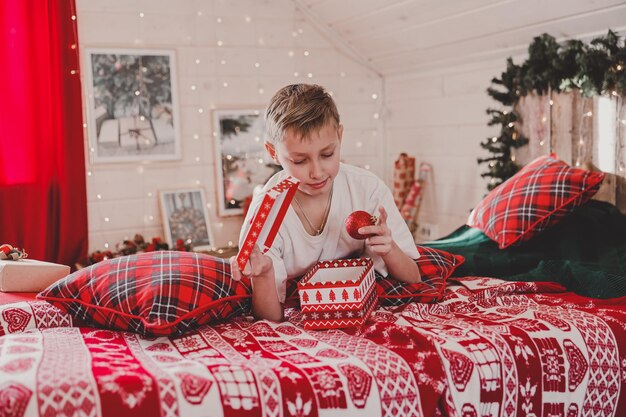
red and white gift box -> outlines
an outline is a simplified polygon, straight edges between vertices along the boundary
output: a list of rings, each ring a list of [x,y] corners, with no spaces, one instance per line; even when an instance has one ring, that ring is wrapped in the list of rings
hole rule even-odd
[[[377,300],[373,262],[371,258],[322,261],[316,264],[298,283],[298,289],[303,319],[302,324],[305,329],[320,329],[343,328],[363,325],[375,307]]]
[[[70,272],[70,267],[65,265],[29,259],[14,260],[0,260],[0,291],[5,292],[37,292],[41,291],[58,280],[67,276]]]
[[[243,270],[249,259],[251,253],[254,247],[258,242],[261,246],[261,252],[264,253],[269,250],[280,227],[291,202],[297,190],[299,182],[296,178],[289,176],[266,192],[261,203],[257,208],[251,219],[251,225],[247,232],[246,236],[237,256],[237,262],[240,269]]]

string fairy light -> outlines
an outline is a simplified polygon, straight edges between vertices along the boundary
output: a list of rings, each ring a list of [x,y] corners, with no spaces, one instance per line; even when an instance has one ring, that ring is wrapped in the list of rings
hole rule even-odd
[[[187,118],[176,121],[192,127],[180,136],[185,146],[183,165],[191,171],[182,179],[183,184],[167,182],[162,187],[185,187],[185,183],[206,188],[213,193],[214,153],[215,128],[206,130],[204,126],[211,126],[212,110],[233,105],[229,100],[244,89],[243,93],[254,100],[267,94],[277,75],[293,75],[297,82],[314,82],[317,77],[328,77],[327,86],[331,95],[340,95],[354,87],[353,75],[360,76],[359,71],[350,69],[349,77],[339,63],[335,68],[313,67],[318,51],[315,44],[306,38],[305,28],[300,27],[304,19],[295,13],[284,36],[292,33],[292,45],[282,46],[285,60],[291,59],[292,64],[275,68],[283,74],[263,75],[273,68],[265,43],[274,42],[274,37],[262,32],[267,22],[255,18],[256,10],[245,10],[238,19],[232,19],[213,2],[187,12],[197,27],[183,41],[187,47],[178,68],[183,68],[182,77],[171,81],[185,86],[178,90],[185,96],[181,102]],[[99,149],[92,146],[87,131],[94,127],[84,122],[87,155],[92,157],[86,171],[96,208],[96,217],[99,221],[92,245],[116,247],[116,233],[125,238],[133,234],[122,223],[123,215],[115,209],[115,200],[121,199],[120,194],[105,186],[99,189],[113,170],[106,168],[93,170],[93,158]],[[158,207],[159,189],[152,182],[153,174],[164,168],[167,173],[170,168],[158,163],[153,165],[142,161],[126,165],[123,170],[136,187],[141,199],[136,205],[137,210],[144,210],[135,222],[143,224],[135,232],[155,232],[162,235],[160,216],[152,211]],[[229,77],[236,51],[238,39],[229,38],[230,26],[247,24],[254,25],[255,53],[247,55],[244,70],[256,78],[256,83],[246,84],[237,77]],[[362,136],[355,146],[369,152],[358,151],[358,155],[370,155],[370,138],[378,136],[385,114],[383,92],[364,83],[359,90],[371,105],[369,112],[362,117],[369,118],[370,128],[361,129]],[[136,43],[148,43],[156,40],[147,38],[147,28],[153,28],[153,19],[163,17],[163,12],[134,7],[127,15],[136,27]],[[212,227],[230,232],[234,222],[232,218],[221,222],[213,222]],[[198,35],[207,29],[216,31],[209,44],[202,43]],[[138,100],[148,97],[142,89],[134,89],[129,93]],[[373,158],[358,164],[367,169],[378,168]],[[78,67],[68,69],[70,74],[82,77]],[[207,202],[206,206],[212,214],[218,207]],[[142,123],[151,118],[147,113],[140,116]],[[78,47],[75,43],[67,46],[78,54]],[[263,158],[253,158],[253,163],[264,164]],[[262,142],[262,133],[254,137],[255,142]],[[229,246],[238,244],[234,238],[227,241]],[[339,85],[345,77],[347,86],[343,88]],[[72,20],[77,20],[74,12]],[[277,46],[272,44],[272,52]],[[297,7],[293,12],[300,13]]]
[[[593,105],[593,102],[589,101],[583,101],[583,111],[579,121],[578,129],[579,137],[577,149],[577,155],[575,163],[575,167],[580,167],[583,161],[585,145],[585,136],[583,132],[583,125],[586,118],[590,118],[594,115],[592,111],[585,111],[585,103],[589,102]]]
[[[626,115],[624,114],[626,111],[624,104],[624,97],[618,94],[614,94],[616,97],[616,129],[615,152],[615,158],[617,171],[620,175],[623,174],[626,169],[624,158],[624,138],[626,131]]]
[[[551,89],[548,89],[547,94],[539,96],[540,100],[540,113],[538,118],[540,122],[536,129],[536,133],[539,140],[539,144],[542,148],[545,144],[546,140],[546,132],[548,132],[548,136],[550,136],[550,127],[551,121],[553,100],[551,98]],[[551,146],[551,139],[552,138],[548,137],[549,142]],[[515,134],[514,140],[518,138]],[[548,152],[552,151],[548,148]]]

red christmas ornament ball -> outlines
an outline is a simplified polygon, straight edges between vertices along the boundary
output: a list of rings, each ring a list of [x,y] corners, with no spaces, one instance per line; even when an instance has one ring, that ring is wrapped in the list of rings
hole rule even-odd
[[[351,237],[358,240],[363,240],[371,235],[364,235],[359,233],[358,230],[362,227],[375,225],[377,221],[377,218],[366,211],[359,210],[352,213],[346,218],[345,222],[346,230]]]

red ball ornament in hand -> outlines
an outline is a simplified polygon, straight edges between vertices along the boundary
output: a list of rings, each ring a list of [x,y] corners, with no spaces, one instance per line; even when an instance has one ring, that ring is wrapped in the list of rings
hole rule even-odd
[[[360,210],[352,213],[346,218],[345,223],[346,229],[349,235],[355,239],[360,240],[365,239],[371,235],[364,235],[359,233],[358,230],[362,227],[375,225],[377,221],[377,217],[372,215],[365,211]]]

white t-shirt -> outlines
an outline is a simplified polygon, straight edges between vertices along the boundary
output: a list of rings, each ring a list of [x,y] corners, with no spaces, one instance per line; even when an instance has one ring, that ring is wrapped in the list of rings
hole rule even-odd
[[[303,275],[319,261],[363,256],[372,258],[375,270],[384,276],[388,274],[385,264],[381,257],[372,253],[366,246],[364,240],[356,240],[349,236],[345,228],[345,220],[349,214],[357,210],[363,210],[377,216],[379,215],[378,207],[382,205],[388,213],[387,224],[392,233],[392,237],[397,244],[410,258],[415,259],[419,257],[413,238],[393,199],[391,192],[384,182],[374,174],[364,169],[342,163],[338,174],[334,180],[333,195],[327,223],[321,234],[314,237],[308,233],[292,207],[290,206],[270,250],[266,253],[273,261],[277,290],[280,302],[284,303],[287,279]],[[263,193],[288,176],[284,171],[280,171],[267,181],[262,192],[254,196],[242,228],[239,241],[241,247],[253,216],[263,197]]]

